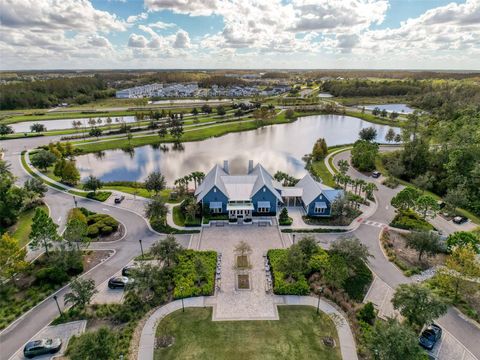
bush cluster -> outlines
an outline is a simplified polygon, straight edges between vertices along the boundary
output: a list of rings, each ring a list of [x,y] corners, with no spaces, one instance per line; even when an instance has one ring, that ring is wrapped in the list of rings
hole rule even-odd
[[[411,210],[406,210],[404,211],[399,211],[394,218],[390,224],[390,226],[402,229],[411,230],[422,230],[426,231],[435,229],[434,227],[426,221],[421,218],[418,214]]]
[[[105,236],[111,234],[117,230],[119,225],[118,221],[109,215],[105,214],[95,214],[93,215],[89,215],[87,219],[88,229],[88,236],[90,237]]]
[[[175,299],[196,296],[206,296],[213,295],[214,292],[215,274],[217,259],[217,253],[213,251],[203,251],[185,250],[178,256],[178,262],[174,269],[174,281],[175,287],[173,295]],[[205,273],[203,274],[198,274],[195,266],[198,258],[203,262]],[[200,287],[198,284],[198,279],[199,275],[201,278]]]
[[[305,276],[300,276],[296,281],[290,282],[285,281],[285,274],[281,272],[278,268],[279,264],[281,260],[285,255],[287,251],[286,249],[270,249],[267,254],[269,260],[272,268],[273,281],[274,285],[274,293],[280,295],[307,295],[310,290],[309,285]]]
[[[110,196],[111,194],[111,192],[107,191],[97,191],[95,194],[92,190],[92,192],[87,193],[87,198],[95,200],[102,202],[106,201]]]

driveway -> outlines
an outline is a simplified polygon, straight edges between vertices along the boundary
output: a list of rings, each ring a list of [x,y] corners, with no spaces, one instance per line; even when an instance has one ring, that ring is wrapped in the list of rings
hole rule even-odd
[[[59,352],[55,354],[52,354],[35,357],[35,359],[41,360],[45,360],[60,356],[64,353],[68,346],[69,339],[73,336],[82,334],[85,330],[87,322],[86,320],[76,321],[54,326],[50,326],[46,327],[28,341],[46,338],[62,338],[62,346]],[[9,360],[15,360],[26,359],[23,355],[23,348],[15,353]]]

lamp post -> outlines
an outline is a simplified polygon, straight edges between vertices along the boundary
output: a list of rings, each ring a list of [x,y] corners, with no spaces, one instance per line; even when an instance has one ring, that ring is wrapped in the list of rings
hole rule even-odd
[[[144,258],[144,254],[142,242],[142,239],[139,239],[140,248],[141,248],[142,259]]]
[[[75,207],[76,209],[77,205],[77,201],[75,196],[73,194],[73,199]]]
[[[64,315],[63,314],[61,310],[59,305],[57,296],[55,294],[53,297],[54,301],[55,300],[60,316]]]
[[[184,299],[182,296],[181,300],[182,304],[182,312],[186,311],[185,310],[184,305]],[[180,287],[180,291],[181,291],[183,297],[183,292],[184,288],[182,287]]]
[[[317,308],[316,313],[319,314],[319,308],[321,296],[321,294],[323,291],[323,287],[321,287],[319,288],[318,297]]]
[[[292,234],[293,244],[295,244],[295,234]]]

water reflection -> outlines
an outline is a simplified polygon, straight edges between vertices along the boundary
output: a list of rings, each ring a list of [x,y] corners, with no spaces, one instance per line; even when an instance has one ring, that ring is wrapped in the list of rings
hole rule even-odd
[[[173,184],[174,180],[195,170],[207,172],[215,164],[229,159],[231,173],[241,174],[245,172],[250,159],[261,163],[272,173],[278,170],[286,172],[294,176],[299,177],[305,173],[302,156],[311,151],[314,142],[320,137],[325,137],[328,146],[351,143],[358,139],[358,133],[362,128],[373,126],[378,132],[377,141],[382,142],[390,126],[372,124],[353,117],[334,115],[316,115],[302,118],[293,123],[266,127],[251,131],[232,133],[219,137],[196,142],[183,143],[179,145],[171,144],[162,144],[159,150],[149,145],[136,148],[126,153],[122,150],[107,150],[101,162],[92,154],[84,155],[77,157],[77,164],[83,180],[91,174],[100,178],[104,181],[124,180],[135,181],[143,181],[150,172],[158,170],[164,174],[168,183]],[[399,133],[398,128],[393,129]]]
[[[395,112],[403,114],[408,114],[413,113],[415,109],[412,108],[405,104],[381,104],[379,105],[369,105],[365,106],[365,109],[369,110],[373,110],[377,107],[381,110],[385,109],[388,112]]]

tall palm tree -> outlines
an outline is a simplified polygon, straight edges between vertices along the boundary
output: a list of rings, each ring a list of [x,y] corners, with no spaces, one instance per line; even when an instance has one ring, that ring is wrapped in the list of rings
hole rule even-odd
[[[373,196],[373,192],[378,190],[378,188],[375,183],[374,183],[368,182],[370,183],[366,183],[364,187],[365,195],[365,200],[372,197]]]

